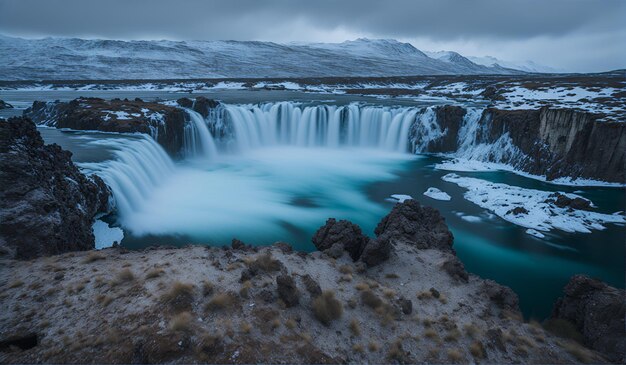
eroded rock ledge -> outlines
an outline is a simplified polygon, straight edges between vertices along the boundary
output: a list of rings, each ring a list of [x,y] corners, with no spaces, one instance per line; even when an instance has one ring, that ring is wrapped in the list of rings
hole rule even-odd
[[[85,177],[71,161],[71,153],[63,150],[57,145],[45,145],[33,123],[28,118],[11,118],[0,122],[0,254],[21,259],[30,259],[35,257],[52,255],[75,250],[88,250],[94,248],[94,236],[92,230],[93,219],[96,213],[106,211],[108,207],[109,190],[98,176]]]

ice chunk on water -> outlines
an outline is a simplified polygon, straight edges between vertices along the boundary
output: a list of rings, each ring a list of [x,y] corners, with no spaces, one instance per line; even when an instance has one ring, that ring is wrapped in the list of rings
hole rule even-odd
[[[437,188],[433,187],[430,187],[422,194],[436,200],[447,201],[451,200],[451,196]]]

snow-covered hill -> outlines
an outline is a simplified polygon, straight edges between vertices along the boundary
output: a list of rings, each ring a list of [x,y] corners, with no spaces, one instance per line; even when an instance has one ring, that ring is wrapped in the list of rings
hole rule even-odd
[[[488,66],[492,66],[497,65],[504,67],[523,71],[527,72],[538,73],[558,73],[564,71],[550,67],[529,60],[521,62],[512,62],[503,60],[490,56],[485,56],[483,57],[466,57],[471,61],[476,64]]]
[[[430,57],[410,44],[391,40],[378,40],[360,39],[338,43],[292,44],[280,44],[269,42],[247,41],[139,41],[95,40],[69,38],[26,39],[0,36],[0,80],[67,80],[90,79],[158,79],[295,77],[354,76],[442,75],[451,74],[511,74],[519,71],[496,66],[478,65],[459,55],[462,60],[453,62]]]

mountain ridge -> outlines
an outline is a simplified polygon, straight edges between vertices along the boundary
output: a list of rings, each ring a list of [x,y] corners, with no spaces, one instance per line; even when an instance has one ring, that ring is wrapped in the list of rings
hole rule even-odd
[[[57,38],[29,39],[0,36],[0,80],[109,79],[149,79],[253,77],[263,78],[282,77],[391,76],[428,75],[452,75],[519,74],[525,72],[496,66],[479,65],[460,55],[461,62],[449,62],[431,57],[411,44],[389,39],[370,40],[365,38],[337,43],[284,44],[259,41],[202,41],[138,40],[130,41],[101,39]]]

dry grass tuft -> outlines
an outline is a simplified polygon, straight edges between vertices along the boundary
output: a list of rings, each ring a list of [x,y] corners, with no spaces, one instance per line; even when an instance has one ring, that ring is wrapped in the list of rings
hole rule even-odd
[[[212,294],[214,289],[214,284],[211,282],[207,280],[203,280],[202,283],[201,290],[202,288],[202,295],[206,297]]]
[[[409,358],[409,354],[402,348],[402,340],[398,339],[390,345],[387,355],[387,359],[394,360],[401,364],[411,363],[411,359]]]
[[[363,290],[361,293],[361,300],[363,304],[373,309],[379,308],[383,305],[383,301],[375,294],[370,290]]]
[[[293,329],[297,326],[297,322],[292,318],[289,318],[285,323],[285,327],[287,327],[289,329]]]
[[[341,302],[336,299],[334,292],[330,291],[324,291],[322,294],[313,300],[312,305],[313,311],[315,316],[319,321],[325,325],[329,325],[332,321],[340,318],[343,312],[343,308]]]
[[[178,314],[173,317],[169,324],[170,330],[177,332],[188,332],[191,330],[192,322],[193,317],[190,312],[185,311]]]
[[[104,255],[99,252],[95,251],[91,251],[83,260],[82,262],[86,264],[87,263],[91,263],[100,260],[105,260],[106,258]]]
[[[361,333],[360,324],[358,320],[354,318],[350,321],[349,328],[350,330],[353,335],[358,337]]]
[[[191,310],[191,306],[194,298],[194,288],[192,284],[182,283],[176,280],[172,285],[169,291],[162,295],[161,300],[166,304],[170,306],[173,310],[178,311],[187,311]]]
[[[389,273],[385,275],[385,278],[390,279],[396,279],[400,277],[397,274],[393,273]]]
[[[429,291],[423,291],[416,294],[417,298],[417,299],[422,300],[432,299],[433,297],[432,293]]]
[[[396,297],[396,293],[395,291],[391,289],[386,288],[384,289],[383,290],[383,295],[389,299],[392,299]]]
[[[484,359],[486,355],[486,353],[483,345],[481,341],[476,341],[471,344],[469,348],[470,352],[474,358],[478,360],[480,359]]]
[[[423,336],[427,338],[432,339],[434,340],[439,338],[439,337],[436,331],[432,329],[429,328],[424,331]]]
[[[380,347],[381,346],[377,343],[373,341],[370,341],[368,344],[368,350],[371,352],[375,352],[379,351]]]
[[[261,271],[270,272],[279,271],[282,265],[281,262],[273,258],[269,252],[264,253],[258,256],[251,262],[249,266],[254,269],[263,270]]]
[[[145,279],[147,280],[159,277],[165,273],[165,270],[161,268],[153,268],[146,273]]]
[[[475,338],[477,337],[480,331],[478,327],[473,323],[468,323],[464,325],[464,330],[467,336],[474,339]]]
[[[109,296],[105,295],[99,295],[97,296],[96,297],[96,301],[104,307],[108,306],[113,300],[113,298]]]
[[[458,349],[448,349],[447,354],[449,360],[453,363],[458,363],[462,362],[463,358],[463,356],[460,350]]]
[[[444,340],[448,342],[457,342],[461,336],[461,334],[459,330],[455,328],[454,328],[449,331],[448,331],[444,337]]]
[[[219,293],[214,295],[208,303],[207,302],[206,309],[209,311],[214,311],[226,309],[232,307],[237,301],[235,297],[232,293],[226,292],[227,293]]]
[[[339,272],[343,274],[351,274],[353,273],[353,269],[352,266],[348,265],[343,265],[339,267]]]
[[[249,291],[252,286],[252,283],[248,280],[247,280],[242,283],[239,293],[242,298],[248,298],[249,294]]]
[[[596,356],[589,350],[578,343],[573,341],[567,341],[561,344],[563,348],[570,354],[578,361],[582,363],[593,363],[597,362]]]
[[[357,284],[356,283],[355,288],[360,291],[369,290],[369,288],[370,288],[368,284],[364,282],[361,282]]]
[[[24,282],[20,280],[16,280],[9,284],[8,288],[11,289],[20,287],[24,285]]]
[[[115,277],[111,282],[111,286],[114,286],[129,282],[131,282],[135,280],[135,275],[130,269],[126,268],[117,273]]]
[[[353,352],[358,353],[364,353],[365,351],[362,345],[360,344],[353,344],[352,348]]]
[[[252,325],[250,323],[243,321],[240,324],[240,331],[245,334],[249,334],[250,333],[252,329]]]

